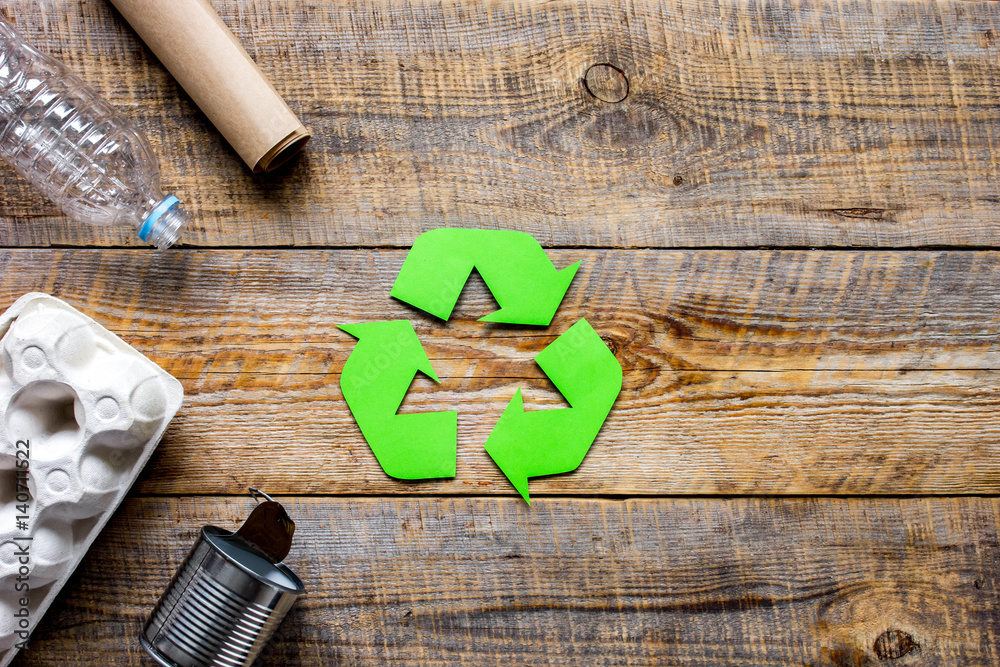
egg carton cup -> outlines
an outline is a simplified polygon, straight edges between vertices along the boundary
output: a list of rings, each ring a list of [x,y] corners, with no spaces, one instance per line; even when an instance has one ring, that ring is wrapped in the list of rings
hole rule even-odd
[[[0,318],[0,526],[0,667],[8,666],[29,631],[34,629],[129,489],[181,405],[184,393],[178,381],[95,321],[54,297],[34,292],[19,299]]]

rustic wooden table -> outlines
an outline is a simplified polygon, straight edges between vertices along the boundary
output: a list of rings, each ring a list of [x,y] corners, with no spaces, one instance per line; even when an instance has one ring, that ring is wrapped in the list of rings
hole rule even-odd
[[[16,665],[151,665],[136,643],[141,623],[204,523],[235,527],[252,507],[248,484],[280,496],[299,526],[289,562],[310,588],[264,653],[262,664],[865,665],[1000,665],[1000,417],[1000,101],[1000,4],[923,0],[490,0],[213,0],[216,8],[316,136],[300,159],[275,174],[253,176],[105,0],[0,0],[0,7],[37,46],[59,57],[139,122],[156,146],[165,181],[195,216],[182,247],[161,254],[137,245],[129,231],[75,225],[5,166],[0,173],[0,305],[34,290],[52,293],[93,316],[182,381],[187,401],[137,483],[42,623]],[[470,284],[447,326],[388,297],[406,249],[421,231],[443,226],[519,229],[535,234],[558,266],[583,265],[550,329],[533,331],[477,323],[493,307],[482,283]],[[625,368],[624,390],[587,458],[575,473],[532,481],[533,506],[524,505],[481,446],[517,386],[536,407],[561,400],[532,358],[580,316],[591,321]],[[343,402],[337,381],[354,340],[334,328],[343,322],[411,318],[443,382],[417,381],[403,410],[460,410],[458,476],[452,480],[405,484],[383,475]]]

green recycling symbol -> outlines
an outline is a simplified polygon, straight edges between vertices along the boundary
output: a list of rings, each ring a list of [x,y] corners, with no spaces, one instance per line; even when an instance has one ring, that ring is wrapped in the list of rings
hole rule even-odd
[[[479,321],[548,327],[579,267],[579,263],[557,271],[531,234],[513,231],[444,228],[426,232],[416,239],[402,266],[390,295],[447,322],[473,269],[477,270],[501,308]],[[585,318],[578,321],[535,357],[535,361],[572,407],[568,408],[525,411],[519,387],[485,443],[485,449],[523,498],[530,503],[527,478],[574,471],[582,462],[621,390],[623,373],[617,360]],[[341,391],[362,433],[384,471],[392,477],[411,480],[455,476],[457,461],[457,411],[396,414],[418,370],[439,381],[409,319],[344,325],[339,327],[359,340],[341,371]]]

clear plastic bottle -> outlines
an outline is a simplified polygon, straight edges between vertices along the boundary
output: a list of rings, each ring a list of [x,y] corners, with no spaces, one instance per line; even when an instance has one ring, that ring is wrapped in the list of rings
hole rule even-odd
[[[188,220],[188,216],[173,195],[164,196],[160,189],[157,160],[145,136],[91,88],[58,61],[27,44],[6,20],[0,15],[0,156],[20,174],[59,205],[68,216],[78,221],[96,225],[127,225],[135,228],[140,238],[163,250],[175,244]]]

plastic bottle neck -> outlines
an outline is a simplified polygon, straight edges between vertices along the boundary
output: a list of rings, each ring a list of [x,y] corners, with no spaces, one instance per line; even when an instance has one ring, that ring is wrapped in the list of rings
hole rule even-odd
[[[168,195],[155,204],[139,224],[137,230],[140,239],[154,245],[160,250],[164,250],[172,246],[179,238],[189,220],[187,212],[180,206],[179,201],[174,195]]]

